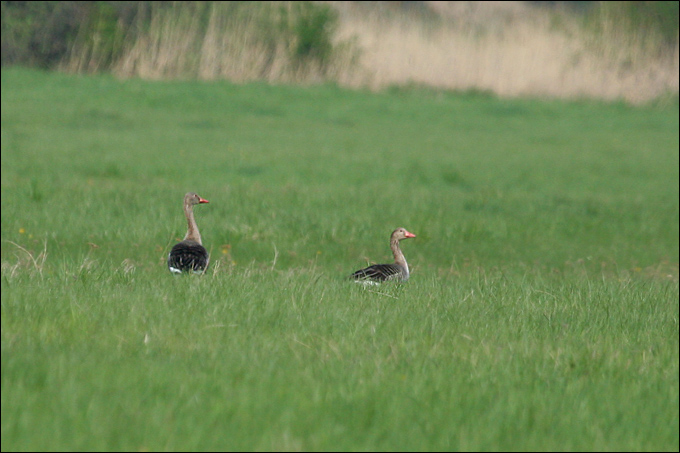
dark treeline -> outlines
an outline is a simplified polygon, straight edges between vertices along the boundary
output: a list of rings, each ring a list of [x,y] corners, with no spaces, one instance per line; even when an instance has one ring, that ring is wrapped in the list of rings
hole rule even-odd
[[[116,36],[128,31],[137,18],[149,7],[150,2],[133,2],[117,1],[107,2],[85,1],[48,1],[44,2],[22,1],[1,1],[2,13],[2,66],[17,64],[47,68],[53,68],[65,60],[73,50],[77,42],[93,39],[98,33],[99,39],[110,40],[110,58],[115,58],[115,39],[121,40]]]
[[[305,59],[323,63],[328,59],[332,51],[331,37],[337,17],[329,6],[312,2],[195,2],[111,1],[1,1],[2,13],[2,66],[18,64],[49,69],[58,67],[75,57],[80,58],[84,53],[96,61],[95,67],[99,70],[108,70],[118,60],[126,49],[130,49],[140,37],[149,32],[154,18],[174,15],[179,23],[187,17],[198,22],[200,31],[206,33],[213,14],[217,11],[222,15],[230,16],[227,20],[237,21],[245,17],[257,17],[257,25],[262,42],[285,39],[293,59],[301,60]],[[214,7],[216,3],[220,3],[219,10]]]

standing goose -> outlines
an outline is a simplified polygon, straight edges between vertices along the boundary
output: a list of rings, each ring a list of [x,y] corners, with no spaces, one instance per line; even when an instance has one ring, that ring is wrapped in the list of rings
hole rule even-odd
[[[379,282],[393,280],[404,282],[408,280],[409,276],[409,270],[408,265],[399,245],[400,240],[408,238],[416,238],[415,234],[409,232],[403,228],[398,228],[391,233],[390,244],[394,257],[394,264],[376,264],[357,271],[352,274],[349,278],[361,281],[375,281]]]
[[[191,271],[198,273],[202,273],[208,266],[209,258],[207,250],[203,247],[200,234],[193,213],[193,206],[202,203],[208,203],[208,200],[203,199],[195,193],[191,192],[185,195],[184,200],[184,211],[188,224],[188,229],[184,239],[172,247],[168,257],[168,269],[174,274]]]

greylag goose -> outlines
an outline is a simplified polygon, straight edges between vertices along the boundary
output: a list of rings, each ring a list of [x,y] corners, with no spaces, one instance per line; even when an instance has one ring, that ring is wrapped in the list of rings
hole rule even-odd
[[[398,228],[391,233],[390,244],[394,257],[394,264],[376,264],[357,271],[349,277],[358,281],[367,281],[380,282],[394,280],[404,282],[408,280],[409,276],[409,270],[408,265],[399,245],[399,241],[408,238],[414,238],[417,236],[403,228]]]
[[[168,257],[168,267],[170,271],[175,274],[180,274],[184,272],[192,271],[196,273],[202,273],[208,266],[209,258],[207,250],[203,247],[200,234],[193,213],[193,206],[202,203],[208,203],[208,200],[203,199],[195,193],[191,192],[185,195],[184,200],[184,211],[188,224],[188,230],[183,240],[173,246]]]

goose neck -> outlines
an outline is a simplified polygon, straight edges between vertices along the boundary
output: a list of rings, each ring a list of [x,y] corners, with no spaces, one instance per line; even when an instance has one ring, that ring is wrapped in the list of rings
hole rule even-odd
[[[390,244],[394,257],[395,263],[400,265],[405,268],[408,273],[408,268],[406,260],[400,248],[399,240],[391,240]]]
[[[184,206],[185,215],[187,220],[188,226],[187,234],[183,240],[192,240],[200,244],[202,244],[201,238],[198,227],[195,220],[193,210],[193,205],[186,203]]]

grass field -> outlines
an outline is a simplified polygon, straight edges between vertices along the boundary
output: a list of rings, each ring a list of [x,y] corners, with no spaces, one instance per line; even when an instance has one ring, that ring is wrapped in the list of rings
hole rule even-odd
[[[2,450],[564,450],[611,451],[678,450],[679,398],[678,296],[679,228],[678,104],[635,108],[620,104],[497,99],[479,93],[451,94],[414,88],[377,94],[322,86],[306,88],[257,84],[121,81],[106,76],[86,77],[15,69],[2,71],[1,179],[2,183]],[[170,248],[187,231],[180,204],[189,190],[211,201],[196,207],[196,219],[213,260],[205,276],[171,276],[164,261]],[[366,263],[390,260],[388,234],[401,225],[418,236],[401,244],[413,272],[408,284],[363,288],[344,279]]]

